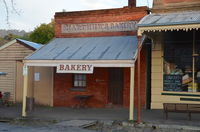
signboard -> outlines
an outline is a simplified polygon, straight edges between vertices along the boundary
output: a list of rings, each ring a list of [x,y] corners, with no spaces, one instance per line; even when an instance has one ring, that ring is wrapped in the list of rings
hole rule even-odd
[[[93,65],[89,64],[61,64],[57,65],[57,73],[93,73],[93,69],[94,69]]]
[[[166,75],[168,74],[164,75],[164,91],[182,91],[182,75]]]
[[[23,73],[24,77],[26,75],[28,75],[28,67],[29,66],[25,65],[23,67]]]
[[[40,73],[34,73],[34,80],[36,81],[40,81]]]
[[[92,23],[76,24],[62,24],[61,27],[61,33],[73,33],[90,32],[108,32],[125,31],[135,31],[137,28],[137,21],[127,21],[125,22],[115,22],[99,23]]]

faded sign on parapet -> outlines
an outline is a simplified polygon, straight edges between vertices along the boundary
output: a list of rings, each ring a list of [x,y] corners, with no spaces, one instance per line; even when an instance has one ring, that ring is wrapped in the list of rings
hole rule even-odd
[[[137,28],[137,21],[127,21],[123,22],[114,22],[98,23],[90,23],[74,24],[62,24],[61,27],[61,32],[64,33],[73,33],[90,32],[110,32],[127,31],[135,31]]]

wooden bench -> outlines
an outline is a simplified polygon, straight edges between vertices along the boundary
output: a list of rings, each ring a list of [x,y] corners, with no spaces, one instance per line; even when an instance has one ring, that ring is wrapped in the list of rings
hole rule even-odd
[[[191,119],[191,113],[200,113],[200,104],[194,104],[178,103],[165,103],[163,104],[164,108],[164,110],[163,108],[165,115],[166,119],[168,119],[168,113],[171,112],[184,113],[188,113],[189,119],[190,121]]]

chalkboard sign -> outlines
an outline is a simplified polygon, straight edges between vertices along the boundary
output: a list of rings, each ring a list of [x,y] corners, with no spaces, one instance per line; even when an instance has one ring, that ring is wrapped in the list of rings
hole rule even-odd
[[[182,75],[173,75],[165,74],[164,77],[164,91],[182,91]]]

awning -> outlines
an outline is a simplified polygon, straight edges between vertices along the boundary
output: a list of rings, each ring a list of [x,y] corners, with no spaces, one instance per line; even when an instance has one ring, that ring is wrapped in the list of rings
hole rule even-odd
[[[81,64],[92,64],[97,67],[131,67],[134,65],[134,61],[137,50],[137,37],[135,36],[117,36],[113,37],[99,37],[77,38],[57,38],[53,39],[50,43],[41,48],[31,55],[25,58],[24,63],[25,61],[26,65],[33,66],[55,66],[60,63]]]
[[[163,31],[172,31],[177,30],[175,31],[183,30],[188,31],[186,30],[191,30],[195,29],[196,30],[200,28],[200,11],[190,11],[186,12],[168,13],[154,14],[150,14],[144,17],[138,24],[138,35],[140,35],[144,32],[148,32]]]

